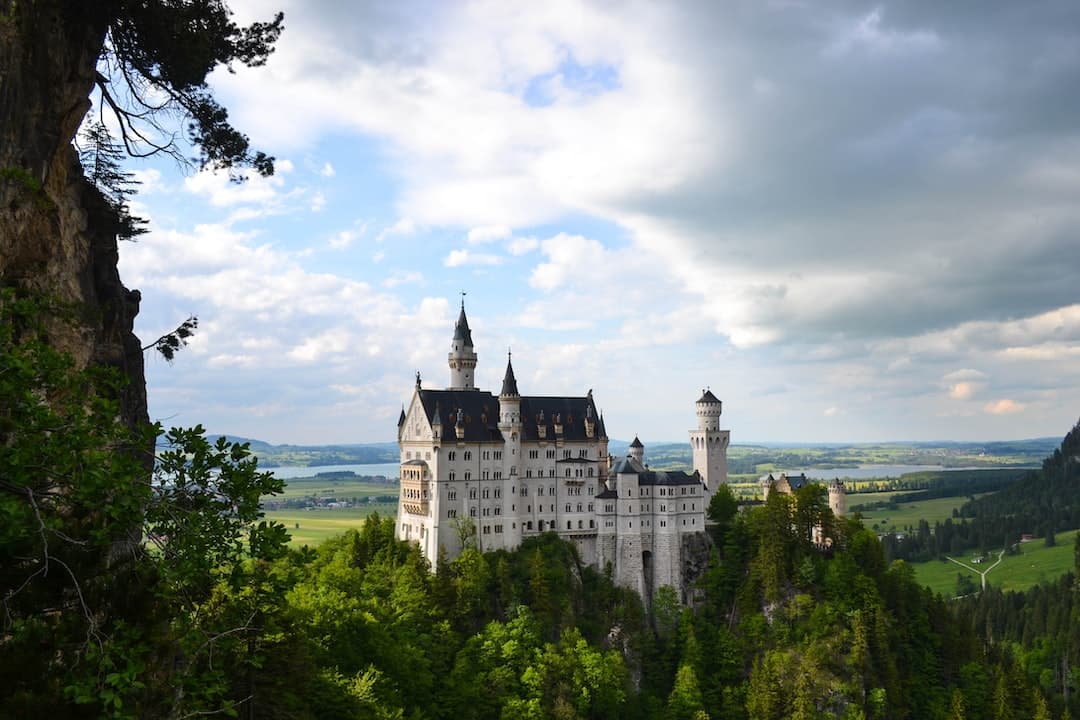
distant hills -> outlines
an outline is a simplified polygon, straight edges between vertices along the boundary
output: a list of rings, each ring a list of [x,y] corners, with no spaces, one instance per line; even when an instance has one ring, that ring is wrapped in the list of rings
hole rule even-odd
[[[847,444],[837,443],[762,443],[732,444],[729,453],[729,471],[733,474],[750,474],[765,466],[819,468],[853,467],[866,464],[927,465],[954,467],[1036,466],[1060,445],[1061,439],[1048,437],[1009,441],[977,442],[900,442]],[[226,435],[229,440],[248,443],[263,467],[293,466],[306,467],[353,464],[392,463],[399,459],[396,442],[322,445],[271,444],[257,439]],[[655,468],[690,467],[691,451],[687,442],[660,442],[646,445],[646,460]],[[609,440],[609,452],[619,458],[628,452],[629,441]]]
[[[394,442],[309,446],[286,444],[276,445],[255,439],[229,435],[224,435],[230,441],[248,443],[252,451],[258,458],[260,467],[268,468],[284,466],[313,467],[333,465],[388,463],[398,462],[398,445]]]

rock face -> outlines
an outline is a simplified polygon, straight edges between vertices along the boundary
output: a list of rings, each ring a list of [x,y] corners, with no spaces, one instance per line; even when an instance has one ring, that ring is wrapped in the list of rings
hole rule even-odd
[[[77,367],[96,365],[117,368],[129,381],[119,399],[124,420],[133,426],[147,421],[143,356],[132,326],[139,307],[139,292],[125,289],[117,271],[117,219],[98,191],[86,182],[71,142],[89,106],[105,25],[96,4],[45,0],[34,2],[0,2],[0,144],[0,286],[15,288],[21,293],[74,307],[77,321],[45,319],[52,344],[73,356]]]

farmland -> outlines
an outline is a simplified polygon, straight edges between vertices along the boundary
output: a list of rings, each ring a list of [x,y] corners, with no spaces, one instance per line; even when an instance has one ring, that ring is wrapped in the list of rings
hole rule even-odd
[[[1038,538],[1032,542],[1018,545],[1019,555],[1004,555],[1001,563],[987,574],[987,583],[1000,589],[1018,591],[1025,590],[1036,584],[1051,581],[1070,571],[1074,565],[1074,546],[1076,531],[1057,533],[1057,546],[1046,547],[1043,538]],[[938,593],[950,597],[956,594],[958,574],[968,574],[977,587],[981,583],[979,575],[947,560],[933,560],[925,562],[912,564],[918,581]],[[974,555],[970,552],[955,558],[959,561],[981,570],[993,563],[997,555],[996,551],[988,556],[987,565],[973,564]]]

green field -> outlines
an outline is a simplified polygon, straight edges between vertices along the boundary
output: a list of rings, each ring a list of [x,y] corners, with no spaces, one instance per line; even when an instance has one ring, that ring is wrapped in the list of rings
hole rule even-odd
[[[1002,590],[1023,591],[1036,584],[1052,581],[1074,568],[1074,546],[1076,531],[1058,532],[1056,547],[1046,547],[1042,538],[1019,546],[1020,554],[1003,558],[1001,563],[987,574],[987,583]],[[918,581],[936,592],[949,597],[955,596],[958,574],[968,573],[977,587],[981,582],[979,576],[952,562],[932,560],[924,563],[912,563]],[[988,561],[981,566],[972,564],[972,559],[977,553],[969,552],[955,559],[983,570],[996,560],[998,551],[988,554]]]
[[[317,477],[287,479],[283,494],[274,496],[274,499],[288,499],[312,496],[325,497],[334,497],[340,499],[365,498],[371,496],[398,495],[398,487],[397,483],[376,483],[364,481],[358,479]]]
[[[290,546],[297,547],[304,545],[316,546],[328,538],[341,534],[350,529],[359,528],[367,516],[375,512],[385,515],[395,515],[397,510],[396,503],[373,503],[353,508],[331,509],[266,511],[266,519],[283,523],[291,536]]]
[[[926,520],[931,526],[952,516],[952,511],[967,502],[968,497],[947,497],[898,504],[895,510],[860,511],[864,525],[878,532],[893,531],[902,531],[907,527],[917,528],[920,519]],[[849,512],[856,512],[852,507],[863,502],[887,500],[889,496],[897,493],[868,493],[857,495],[849,495],[847,499]]]

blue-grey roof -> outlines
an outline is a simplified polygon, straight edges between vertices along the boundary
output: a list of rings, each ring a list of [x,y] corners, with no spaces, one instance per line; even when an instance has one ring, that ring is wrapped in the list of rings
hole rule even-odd
[[[454,341],[462,341],[464,345],[472,346],[473,342],[471,336],[471,331],[468,325],[463,302],[462,304],[459,317],[455,325]]]

